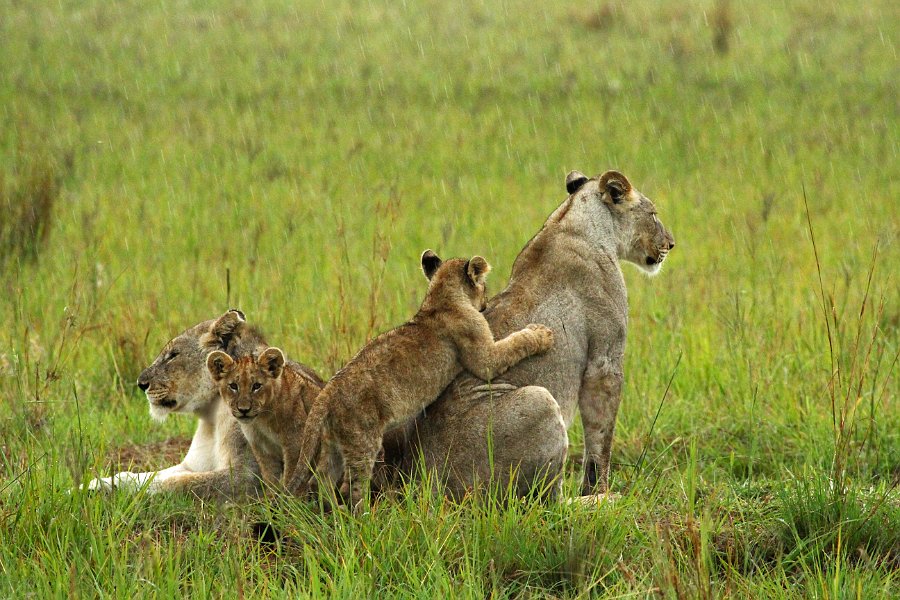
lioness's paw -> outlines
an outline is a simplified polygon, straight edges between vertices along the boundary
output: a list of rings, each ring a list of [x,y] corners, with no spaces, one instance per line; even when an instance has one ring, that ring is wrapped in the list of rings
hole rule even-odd
[[[107,478],[96,478],[85,484],[80,485],[78,489],[92,491],[112,491],[115,487],[112,476]]]
[[[531,331],[536,344],[537,352],[543,352],[548,350],[553,346],[554,340],[554,332],[550,328],[540,324],[529,324],[526,329]]]
[[[152,482],[155,472],[143,473],[121,472],[109,477],[92,479],[89,483],[80,485],[80,489],[91,491],[98,491],[109,492],[119,488],[124,488],[135,490],[140,488]]]

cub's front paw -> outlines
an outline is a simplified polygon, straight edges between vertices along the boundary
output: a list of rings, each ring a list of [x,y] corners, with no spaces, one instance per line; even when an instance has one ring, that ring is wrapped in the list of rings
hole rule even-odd
[[[529,324],[526,329],[528,329],[532,334],[536,347],[536,352],[544,352],[548,350],[553,346],[554,340],[554,334],[553,330],[546,326],[541,324]]]

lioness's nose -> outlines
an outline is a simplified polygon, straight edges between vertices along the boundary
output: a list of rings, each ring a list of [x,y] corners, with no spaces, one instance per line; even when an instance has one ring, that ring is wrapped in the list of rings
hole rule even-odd
[[[149,382],[142,381],[140,378],[137,382],[137,385],[140,390],[146,392],[149,387]]]
[[[670,250],[674,248],[675,247],[675,243],[674,238],[670,235],[669,234],[668,241],[668,249]]]

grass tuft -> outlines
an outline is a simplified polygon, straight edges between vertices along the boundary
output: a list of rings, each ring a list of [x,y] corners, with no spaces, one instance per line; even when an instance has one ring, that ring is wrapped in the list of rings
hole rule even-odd
[[[734,21],[730,0],[716,0],[710,20],[713,37],[712,41],[714,50],[720,55],[724,55],[728,54],[733,35]]]
[[[19,150],[10,175],[6,175],[0,169],[0,254],[4,271],[21,262],[35,262],[47,242],[52,226],[55,208],[58,202],[61,189],[59,171],[55,164],[45,153]]]

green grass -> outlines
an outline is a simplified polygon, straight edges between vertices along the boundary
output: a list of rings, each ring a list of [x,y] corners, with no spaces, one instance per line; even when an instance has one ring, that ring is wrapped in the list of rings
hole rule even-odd
[[[555,597],[895,597],[900,595],[900,385],[895,361],[900,348],[898,107],[896,97],[898,10],[893,2],[602,2],[598,3],[448,2],[54,2],[19,0],[0,6],[0,266],[0,597],[120,596]],[[371,335],[411,315],[425,289],[416,260],[427,246],[444,255],[483,254],[493,263],[492,290],[501,290],[517,252],[565,196],[563,179],[569,168],[595,173],[619,168],[656,204],[679,245],[653,281],[627,268],[631,313],[625,387],[615,443],[612,486],[623,498],[606,506],[545,505],[472,498],[457,504],[436,499],[425,483],[396,493],[361,518],[321,514],[288,500],[221,506],[174,498],[66,494],[82,478],[130,466],[165,466],[177,452],[155,452],[164,440],[191,436],[189,418],[153,424],[133,381],[169,336],[236,305],[289,355],[329,375]],[[581,432],[574,426],[567,494],[578,489]],[[273,522],[284,537],[273,546],[256,542],[254,523]],[[721,29],[728,40],[726,52],[713,39]],[[680,355],[669,395],[661,399]]]

